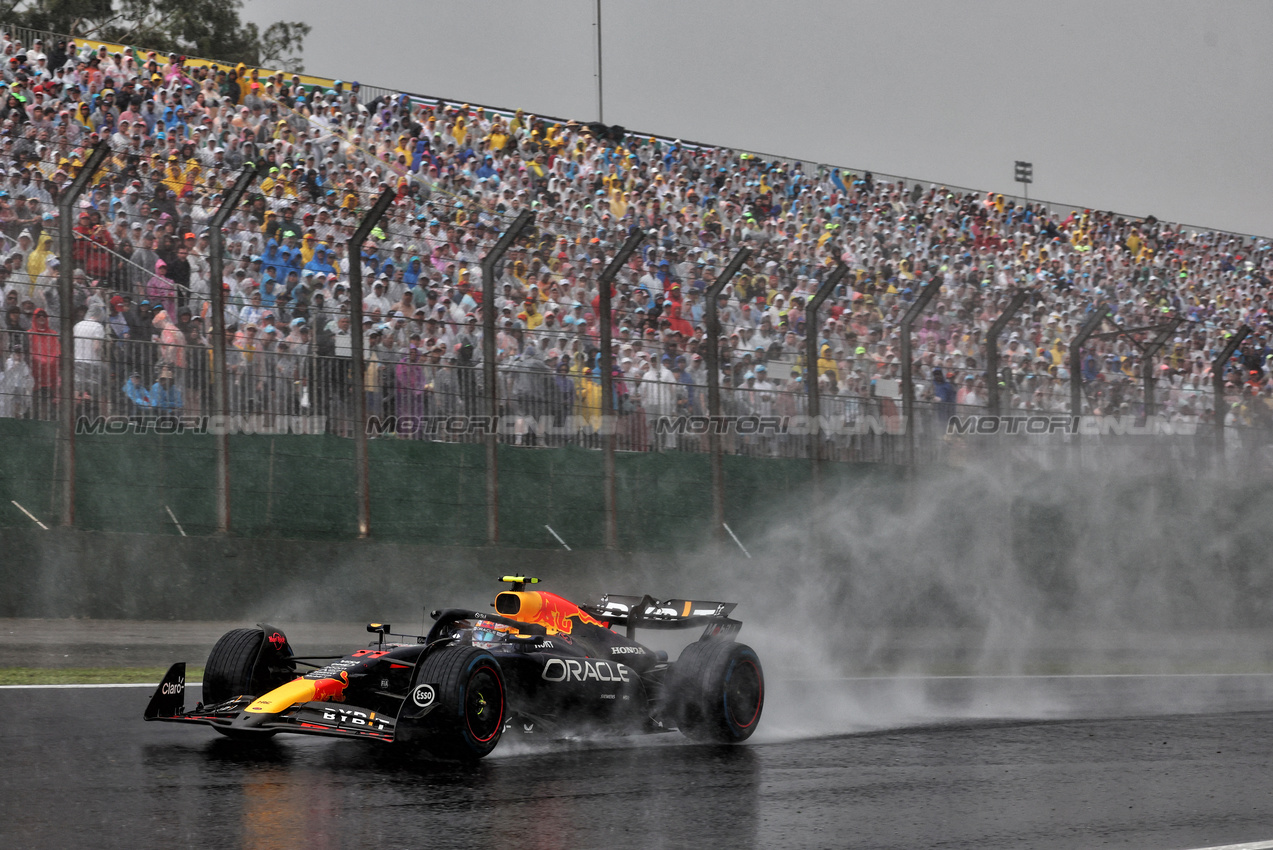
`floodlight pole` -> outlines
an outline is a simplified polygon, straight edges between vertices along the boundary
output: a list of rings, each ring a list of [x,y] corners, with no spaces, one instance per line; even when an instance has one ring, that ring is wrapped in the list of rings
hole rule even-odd
[[[1033,181],[1033,163],[1025,161],[1015,161],[1014,167],[1015,171],[1014,177],[1016,182],[1023,184],[1023,189],[1025,201],[1029,202],[1028,190],[1029,186]]]
[[[347,243],[349,262],[351,332],[351,362],[353,374],[354,449],[358,534],[359,538],[370,537],[370,496],[364,351],[363,316],[362,246],[396,196],[395,189],[386,188],[360,223]]]
[[[601,0],[596,0],[597,60],[597,85],[598,107],[598,123],[604,123],[603,97],[603,76],[602,43]]]

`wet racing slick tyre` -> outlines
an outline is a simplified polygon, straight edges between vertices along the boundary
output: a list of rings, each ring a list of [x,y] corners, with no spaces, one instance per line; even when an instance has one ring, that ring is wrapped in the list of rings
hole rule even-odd
[[[445,646],[431,652],[422,663],[416,682],[434,684],[436,692],[436,706],[420,720],[421,727],[413,739],[436,758],[464,761],[480,759],[490,753],[499,741],[507,715],[506,692],[503,674],[497,659],[488,651],[471,646]]]
[[[757,727],[764,704],[764,686],[763,671],[757,655],[749,646],[726,640],[710,640],[693,643],[684,649],[673,667],[668,688],[669,709],[679,730],[692,740],[721,743],[738,743],[750,737]]]
[[[290,661],[291,650],[281,632],[272,629],[272,639],[278,642],[285,655],[269,652],[270,647],[265,647],[266,635],[261,628],[239,628],[225,633],[216,643],[210,653],[205,667],[202,698],[204,705],[215,705],[241,695],[259,696],[296,677],[295,663]],[[270,659],[275,660],[276,666],[271,667]]]

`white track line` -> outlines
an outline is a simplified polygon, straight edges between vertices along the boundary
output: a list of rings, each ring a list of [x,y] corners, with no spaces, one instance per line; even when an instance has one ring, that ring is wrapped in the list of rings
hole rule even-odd
[[[1273,841],[1261,841],[1258,842],[1235,844],[1202,848],[1196,848],[1193,850],[1273,850]]]
[[[1200,678],[1244,678],[1273,677],[1273,673],[1150,673],[1146,674],[1052,674],[1030,675],[942,675],[864,676],[809,678],[771,678],[773,682],[799,683],[858,682],[909,682],[955,680],[1048,680],[1071,679],[1145,679]],[[155,688],[159,683],[104,683],[100,684],[36,684],[0,685],[0,690],[13,689],[135,688]],[[1273,850],[1273,841],[1266,845],[1235,845],[1231,847],[1201,848],[1196,850]],[[188,682],[186,687],[202,687],[200,682]]]
[[[1060,679],[1148,679],[1171,678],[1244,678],[1273,677],[1273,673],[1256,672],[1252,673],[1166,673],[1114,674],[997,674],[975,675],[920,675],[827,677],[815,678],[787,678],[769,677],[770,681],[777,681],[797,683],[812,682],[923,681],[948,680],[1037,680]],[[1213,848],[1200,848],[1197,850],[1213,850]]]
[[[32,684],[0,685],[0,690],[45,689],[97,689],[120,688],[148,688],[153,689],[157,687],[159,683],[98,683],[96,684]],[[186,683],[186,688],[201,687],[201,682]]]

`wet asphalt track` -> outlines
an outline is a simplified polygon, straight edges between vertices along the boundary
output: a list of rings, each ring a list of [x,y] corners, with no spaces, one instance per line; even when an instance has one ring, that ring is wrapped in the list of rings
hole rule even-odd
[[[772,683],[761,735],[749,745],[726,748],[692,745],[675,735],[606,741],[536,742],[505,740],[493,756],[471,768],[401,759],[357,742],[289,737],[253,747],[222,739],[209,730],[140,720],[149,688],[1,689],[0,848],[333,848],[506,847],[524,850],[603,847],[638,848],[860,847],[865,848],[1192,848],[1272,840],[1273,678],[1236,676],[871,680]]]

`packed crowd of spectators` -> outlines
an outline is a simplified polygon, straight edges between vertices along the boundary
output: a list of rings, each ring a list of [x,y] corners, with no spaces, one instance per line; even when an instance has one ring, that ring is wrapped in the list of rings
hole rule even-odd
[[[1006,412],[1069,411],[1069,345],[1097,302],[1106,304],[1123,335],[1093,338],[1081,359],[1086,411],[1143,417],[1144,344],[1168,318],[1185,319],[1149,364],[1158,377],[1154,410],[1177,421],[1259,425],[1273,418],[1269,240],[1038,203],[643,136],[614,128],[387,94],[364,103],[358,82],[306,87],[295,77],[71,43],[21,45],[6,36],[0,46],[0,231],[3,235],[0,416],[52,417],[57,406],[60,323],[74,324],[77,402],[102,413],[210,410],[210,287],[223,286],[233,410],[244,413],[322,414],[336,433],[348,433],[352,391],[366,391],[372,413],[417,417],[482,414],[482,258],[514,215],[530,209],[534,222],[496,267],[497,352],[504,412],[517,415],[516,441],[549,443],[589,438],[600,424],[598,277],[633,226],[651,233],[616,277],[612,298],[617,401],[627,448],[677,447],[677,435],[656,433],[652,418],[706,412],[706,291],[741,247],[753,253],[719,300],[723,400],[726,414],[791,415],[805,411],[806,382],[816,375],[826,414],[845,420],[896,413],[901,377],[900,321],[922,286],[940,279],[941,291],[915,327],[912,340],[917,398],[942,410],[983,411],[995,380]],[[112,152],[76,206],[75,304],[59,303],[56,201],[101,138]],[[247,164],[264,163],[265,173],[227,222],[224,281],[211,281],[207,224]],[[350,259],[362,263],[366,374],[351,374],[348,300]],[[1001,374],[986,376],[985,332],[1018,288],[1032,295],[1001,337]],[[397,198],[356,259],[345,245],[376,197],[388,188]],[[1228,393],[1218,401],[1212,393],[1212,361],[1242,323],[1255,330],[1225,368]],[[809,299],[839,262],[849,270],[810,328],[805,311]],[[817,333],[818,362],[805,363],[808,333]],[[785,450],[779,444],[740,440],[737,449]]]

